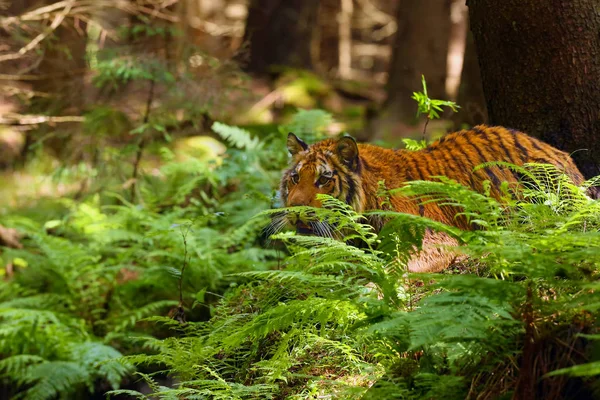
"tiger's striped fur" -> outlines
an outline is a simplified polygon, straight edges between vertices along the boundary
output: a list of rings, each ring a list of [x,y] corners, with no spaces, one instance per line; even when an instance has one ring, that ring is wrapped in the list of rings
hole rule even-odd
[[[368,144],[358,144],[349,136],[338,140],[328,139],[308,146],[293,134],[288,134],[288,148],[292,156],[292,166],[283,174],[280,190],[285,206],[307,205],[317,207],[322,206],[315,196],[320,193],[328,194],[348,203],[358,212],[380,209],[382,200],[377,195],[379,181],[384,181],[387,189],[397,188],[411,180],[427,180],[431,177],[443,175],[477,191],[482,192],[485,180],[491,181],[491,195],[499,199],[501,182],[517,183],[515,175],[508,168],[490,167],[473,171],[474,167],[485,162],[500,161],[518,165],[529,163],[550,163],[564,171],[577,186],[583,183],[584,178],[568,154],[521,132],[505,128],[480,125],[470,129],[448,134],[421,151],[392,150]],[[444,234],[428,232],[423,243],[423,250],[408,264],[411,271],[430,272],[442,270],[450,264],[454,256],[439,249],[436,244],[457,244],[454,240]],[[457,209],[432,203],[420,205],[415,201],[403,196],[392,196],[390,201],[395,211],[423,216],[464,229],[473,229],[464,218],[456,218]]]

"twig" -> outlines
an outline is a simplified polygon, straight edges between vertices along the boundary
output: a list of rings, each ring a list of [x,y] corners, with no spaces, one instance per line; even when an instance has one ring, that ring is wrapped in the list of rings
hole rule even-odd
[[[187,236],[191,228],[192,224],[190,223],[185,231],[180,227],[180,231],[183,239],[184,249],[184,258],[183,263],[180,274],[178,283],[179,297],[179,302],[177,306],[170,310],[169,315],[171,318],[177,321],[181,324],[186,324],[185,315],[185,310],[183,306],[183,279],[185,270],[187,266],[188,260],[187,240]]]
[[[68,3],[73,3],[74,12],[80,12],[87,9],[96,10],[104,8],[115,8],[130,12],[137,10],[152,14],[159,17],[169,19],[178,18],[172,15],[162,12],[156,13],[156,9],[163,9],[166,7],[150,8],[143,6],[144,2],[139,2],[142,4],[135,4],[129,0],[64,0],[45,6],[41,7],[25,13],[19,16],[15,16],[0,18],[0,25],[4,27],[23,21],[34,21],[47,19],[48,15],[66,7]],[[153,5],[153,2],[147,2],[148,5]]]
[[[12,86],[6,86],[0,85],[0,92],[6,93],[8,95],[12,96],[22,94],[30,98],[34,96],[48,98],[53,96],[49,93],[23,88]]]
[[[423,128],[422,137],[422,138],[424,141],[426,137],[426,133],[427,127],[429,123],[430,119],[428,118],[427,117]]]
[[[28,27],[23,22],[43,21],[51,18],[52,14],[60,10],[55,16],[50,26],[36,36],[27,44],[14,53],[0,55],[0,62],[15,60],[20,58],[34,49],[54,31],[58,28],[67,16],[71,17],[76,21],[81,20],[90,22],[91,16],[103,9],[118,9],[131,14],[147,14],[154,18],[158,18],[176,23],[180,19],[175,15],[163,11],[171,2],[163,2],[163,4],[158,4],[152,1],[133,3],[127,0],[65,0],[27,12],[19,16],[15,16],[0,18],[0,27],[8,31],[11,25],[20,25],[24,30]],[[74,21],[75,29],[79,28]]]
[[[188,22],[192,28],[201,30],[213,36],[223,36],[238,37],[242,37],[244,33],[244,23],[238,22],[233,23],[229,25],[223,24],[218,24],[208,21],[204,21],[197,18],[193,18]]]
[[[141,4],[135,4],[128,0],[65,0],[27,12],[19,16],[13,16],[0,18],[0,26],[6,30],[12,25],[18,25],[24,22],[42,21],[48,19],[50,15],[58,10],[63,9],[68,5],[72,3],[72,7],[70,13],[73,17],[79,17],[85,13],[92,14],[103,9],[118,9],[131,14],[147,14],[154,17],[174,22],[178,22],[179,18],[172,14],[159,10],[165,7],[146,7],[142,1]],[[151,2],[147,2],[149,6],[156,5]]]
[[[0,74],[0,80],[17,81],[36,81],[59,78],[75,76],[76,75],[85,74],[88,70],[85,68],[80,68],[78,69],[72,70],[59,73],[39,75],[29,74]]]
[[[137,180],[139,172],[139,166],[143,153],[146,143],[146,141],[144,137],[144,133],[141,133],[142,136],[139,142],[138,149],[136,153],[136,156],[133,167],[133,172],[131,180],[132,181],[131,188],[131,201],[134,202],[136,195]],[[143,124],[147,124],[149,120],[151,109],[151,105],[153,101],[155,83],[154,79],[150,79],[150,87],[146,105],[145,116],[144,114]]]
[[[42,41],[55,30],[58,28],[64,19],[70,11],[74,3],[74,0],[69,0],[66,4],[63,11],[56,15],[51,25],[43,32],[36,36],[33,40],[23,47],[16,53],[3,55],[0,56],[0,62],[17,59],[23,56],[28,52],[32,50]]]
[[[187,266],[188,257],[187,240],[187,236],[191,227],[191,223],[187,228],[185,232],[180,228],[183,240],[184,248],[184,257],[183,264],[181,270],[178,284],[179,294],[179,306],[183,308],[183,278],[185,270]]]
[[[262,111],[281,99],[282,95],[282,90],[278,89],[273,90],[256,103],[250,108],[250,112]]]
[[[85,118],[81,116],[53,116],[33,115],[11,114],[13,113],[0,116],[0,124],[7,125],[33,125],[43,123],[54,123],[77,122],[83,122]]]

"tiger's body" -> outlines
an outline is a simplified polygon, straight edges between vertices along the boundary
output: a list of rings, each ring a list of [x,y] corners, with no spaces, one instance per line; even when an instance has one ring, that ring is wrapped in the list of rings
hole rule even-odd
[[[357,144],[352,138],[328,139],[308,146],[293,134],[288,135],[288,148],[292,156],[292,166],[283,174],[280,190],[285,206],[307,205],[317,207],[321,205],[315,196],[320,193],[328,194],[348,203],[358,212],[380,209],[382,200],[378,195],[378,182],[384,181],[386,189],[395,189],[412,180],[428,180],[432,177],[443,175],[477,191],[483,191],[485,180],[492,182],[490,194],[497,198],[501,195],[500,186],[502,182],[517,183],[517,178],[508,168],[490,167],[473,170],[476,166],[485,162],[500,161],[518,165],[529,163],[546,163],[553,164],[568,175],[576,185],[584,183],[584,178],[568,154],[521,132],[500,127],[490,127],[481,125],[468,130],[450,133],[421,151],[394,150],[367,144]],[[422,251],[409,262],[409,270],[416,272],[433,272],[445,269],[455,256],[439,248],[438,244],[456,245],[456,241],[441,233],[428,232],[424,240]],[[407,197],[396,195],[388,199],[395,211],[424,216],[437,221],[464,229],[473,229],[464,218],[456,218],[457,209],[432,203],[422,205]],[[301,226],[306,227],[303,222],[297,221]]]

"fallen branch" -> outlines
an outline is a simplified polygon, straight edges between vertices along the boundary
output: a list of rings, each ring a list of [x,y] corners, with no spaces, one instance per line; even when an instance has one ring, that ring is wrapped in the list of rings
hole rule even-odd
[[[0,124],[7,125],[31,125],[45,123],[53,124],[54,123],[77,122],[83,122],[85,117],[79,116],[55,116],[33,115],[29,115],[17,114],[9,113],[11,114],[0,115]]]

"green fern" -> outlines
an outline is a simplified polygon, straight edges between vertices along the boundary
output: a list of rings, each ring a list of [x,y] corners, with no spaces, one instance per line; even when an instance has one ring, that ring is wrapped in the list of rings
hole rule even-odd
[[[293,116],[290,122],[280,128],[280,132],[287,136],[288,132],[292,132],[310,144],[326,138],[326,132],[333,122],[333,118],[331,114],[322,110],[307,110],[299,109]]]
[[[262,146],[262,142],[257,138],[252,136],[248,131],[235,127],[229,126],[219,122],[215,122],[212,126],[213,130],[233,146],[239,149],[251,151],[259,150]]]

